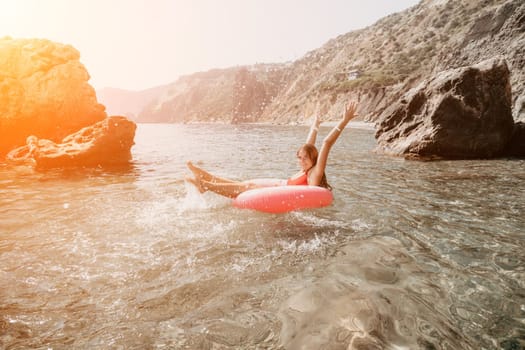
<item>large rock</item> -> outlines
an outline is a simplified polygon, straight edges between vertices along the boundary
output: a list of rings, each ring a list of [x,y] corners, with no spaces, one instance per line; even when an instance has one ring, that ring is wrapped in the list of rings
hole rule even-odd
[[[7,160],[12,163],[31,162],[35,164],[37,168],[42,169],[61,167],[80,166],[86,167],[111,166],[127,164],[132,159],[130,150],[134,142],[136,124],[124,117],[118,116],[112,116],[91,126],[84,128],[77,132],[66,137],[58,144],[52,141],[34,136],[28,136],[26,145],[13,150],[7,155]]]
[[[512,135],[514,123],[511,110],[511,90],[509,80],[509,70],[504,59],[495,58],[470,67],[465,67],[442,72],[423,82],[417,87],[411,90],[382,114],[376,130],[378,149],[389,154],[419,158],[488,158],[500,155],[507,145]]]
[[[504,154],[511,157],[518,157],[522,158],[525,157],[525,122],[515,122],[514,128],[510,142],[508,144]]]
[[[13,39],[5,37],[0,40],[0,159],[12,149],[25,143],[25,139],[30,135],[35,135],[39,138],[45,138],[57,142],[67,135],[106,118],[105,107],[97,102],[95,91],[88,83],[90,77],[84,66],[79,61],[80,53],[71,46],[40,39]]]

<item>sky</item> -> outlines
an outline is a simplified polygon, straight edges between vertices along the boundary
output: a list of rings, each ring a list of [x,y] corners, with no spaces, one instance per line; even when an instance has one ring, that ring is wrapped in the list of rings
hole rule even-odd
[[[312,50],[319,48],[329,40],[345,33],[371,25],[386,15],[403,10],[416,4],[419,0],[179,0],[0,0],[0,37],[9,36],[13,38],[44,38],[73,46],[80,51],[80,60],[91,75],[90,84],[96,88],[110,87],[134,90],[141,90],[173,82],[180,76],[206,70],[259,63],[279,63],[296,60]]]

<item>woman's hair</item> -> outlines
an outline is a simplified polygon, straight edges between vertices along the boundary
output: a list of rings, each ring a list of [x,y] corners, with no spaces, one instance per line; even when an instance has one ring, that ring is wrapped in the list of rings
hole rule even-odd
[[[302,146],[301,146],[297,152],[298,155],[303,150],[312,162],[314,167],[316,165],[318,157],[318,151],[314,144],[307,143]],[[325,172],[323,172],[323,176],[319,185],[320,186],[329,189],[331,192],[332,188],[329,184],[328,185],[327,178]]]

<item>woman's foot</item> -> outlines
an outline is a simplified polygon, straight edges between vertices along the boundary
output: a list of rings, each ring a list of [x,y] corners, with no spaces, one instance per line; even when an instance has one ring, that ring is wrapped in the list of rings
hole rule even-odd
[[[204,170],[195,165],[190,161],[186,161],[188,162],[186,164],[188,168],[194,175],[195,179],[209,181],[209,174]]]
[[[196,176],[198,175],[198,169],[191,161],[187,161],[186,164],[189,170]]]

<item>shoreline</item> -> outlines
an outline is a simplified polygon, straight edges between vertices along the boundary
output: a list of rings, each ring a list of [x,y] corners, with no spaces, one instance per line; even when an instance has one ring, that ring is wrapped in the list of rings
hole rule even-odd
[[[375,123],[371,122],[357,121],[351,121],[347,124],[347,128],[359,129],[370,130],[375,130]],[[335,126],[340,122],[336,121],[330,121],[322,124],[321,123],[321,127],[325,126],[328,127],[333,127]]]
[[[139,122],[135,122],[137,125],[142,124],[146,125],[149,124],[159,124],[200,125],[233,125],[237,126],[244,125],[267,126],[298,126],[309,127],[309,124],[305,124],[291,123],[287,124],[264,122],[243,123],[235,124],[223,122],[214,122],[210,121],[204,122],[193,121],[186,123],[159,123]],[[369,130],[375,130],[375,123],[371,122],[357,121],[350,121],[347,126],[347,128]],[[337,125],[339,121],[326,121],[321,124],[320,128],[327,127],[333,127]]]

